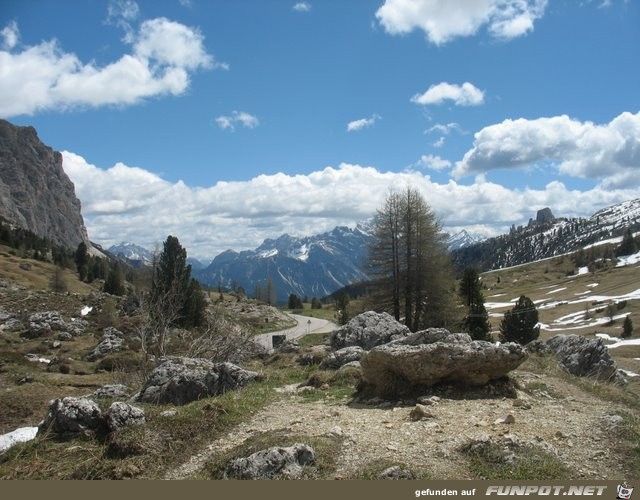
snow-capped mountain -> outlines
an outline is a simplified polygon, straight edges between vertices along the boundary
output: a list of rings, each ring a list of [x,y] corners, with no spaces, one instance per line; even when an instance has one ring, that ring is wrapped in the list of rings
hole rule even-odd
[[[452,251],[452,259],[457,268],[475,267],[483,271],[502,268],[534,261],[574,251],[621,236],[628,227],[637,232],[640,228],[640,199],[634,199],[600,210],[588,218],[554,218],[540,222],[531,222],[525,227],[512,227],[511,231],[507,234],[488,239],[472,245]]]
[[[452,251],[467,247],[478,243],[484,239],[477,235],[471,234],[464,229],[459,232],[453,235],[449,236],[446,244],[449,251]]]
[[[129,242],[123,242],[119,244],[111,246],[108,250],[111,254],[124,260],[134,267],[150,266],[153,261],[153,253],[150,251],[136,244]]]
[[[238,252],[229,250],[217,256],[206,269],[193,274],[201,282],[214,287],[219,284],[227,289],[239,285],[252,297],[255,293],[256,285],[265,290],[269,278],[275,287],[278,301],[286,301],[290,293],[294,293],[302,297],[323,297],[351,283],[368,279],[362,268],[366,257],[371,238],[370,229],[366,224],[360,224],[353,229],[346,227],[337,227],[331,231],[322,234],[299,238],[285,234],[276,239],[266,239],[257,249]]]

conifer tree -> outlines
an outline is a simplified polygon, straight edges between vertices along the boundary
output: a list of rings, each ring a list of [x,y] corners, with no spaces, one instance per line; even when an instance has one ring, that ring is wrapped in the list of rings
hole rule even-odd
[[[466,330],[474,340],[491,340],[490,329],[490,325],[488,321],[488,314],[484,304],[485,300],[481,290],[481,283],[477,270],[468,267],[464,272],[459,291],[468,310],[466,317],[464,319],[463,324]]]
[[[525,296],[521,296],[512,310],[506,312],[500,326],[501,340],[507,342],[517,342],[524,345],[538,338],[539,334],[538,317],[538,312],[534,304],[531,299]]]

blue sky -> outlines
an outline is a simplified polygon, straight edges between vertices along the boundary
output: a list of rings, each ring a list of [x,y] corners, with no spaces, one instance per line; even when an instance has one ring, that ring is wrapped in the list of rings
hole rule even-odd
[[[0,116],[19,125],[33,125],[45,143],[64,153],[64,167],[76,186],[91,239],[106,246],[126,239],[151,247],[175,233],[194,256],[207,260],[226,248],[254,248],[262,239],[283,233],[306,235],[371,217],[388,191],[411,185],[420,189],[449,232],[464,228],[485,235],[501,233],[512,224],[521,224],[545,205],[561,216],[587,216],[601,207],[640,196],[640,5],[632,0],[488,0],[311,0],[304,2],[283,0],[45,1],[3,0],[0,16]]]

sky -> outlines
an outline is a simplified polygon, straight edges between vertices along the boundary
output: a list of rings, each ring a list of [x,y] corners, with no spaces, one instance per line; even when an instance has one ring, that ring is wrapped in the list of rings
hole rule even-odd
[[[225,249],[251,249],[283,233],[301,237],[371,218],[392,189],[417,188],[450,234],[464,229],[482,236],[493,236],[528,221],[539,208],[550,207],[556,216],[585,217],[604,207],[640,196],[640,2],[633,0],[223,0],[0,0],[0,117],[18,125],[34,125],[42,142],[63,153],[63,167],[74,183],[91,240],[106,247],[127,240],[154,250],[171,234],[177,236],[190,255],[206,262]]]

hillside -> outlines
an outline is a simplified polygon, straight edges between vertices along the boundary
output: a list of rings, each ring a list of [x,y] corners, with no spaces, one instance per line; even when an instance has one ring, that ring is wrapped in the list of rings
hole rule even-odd
[[[599,242],[621,236],[627,227],[637,231],[640,227],[640,199],[635,199],[600,210],[588,218],[560,218],[544,219],[540,222],[532,219],[527,226],[513,227],[509,233],[452,251],[452,261],[457,268],[474,267],[482,271],[504,268],[572,252]]]

